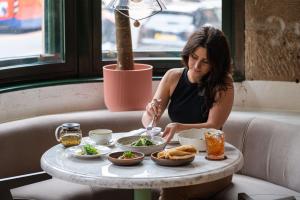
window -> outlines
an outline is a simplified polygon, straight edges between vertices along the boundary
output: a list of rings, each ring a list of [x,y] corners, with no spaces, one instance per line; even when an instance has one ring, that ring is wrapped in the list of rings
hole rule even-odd
[[[73,80],[77,81],[82,78],[101,78],[101,66],[115,62],[116,57],[114,28],[114,14],[101,6],[101,0],[0,0],[0,86],[37,82],[42,83],[53,80],[64,81]],[[181,66],[180,52],[186,39],[193,30],[201,25],[208,24],[223,28],[227,32],[232,30],[230,22],[232,18],[231,10],[224,14],[224,8],[231,7],[231,0],[168,0],[167,10],[142,21],[139,28],[132,28],[134,55],[136,61],[154,65],[154,76],[162,76],[168,68]],[[225,21],[224,15],[229,20]],[[158,19],[160,23],[156,26]]]
[[[141,25],[137,28],[133,26],[134,20],[131,20],[131,26],[132,42],[135,60],[142,60],[149,64],[152,64],[154,59],[160,60],[155,62],[154,69],[155,75],[162,75],[169,67],[179,67],[181,66],[179,54],[191,33],[201,26],[210,25],[220,28],[222,27],[222,0],[200,0],[196,1],[186,0],[172,0],[167,2],[167,9],[153,16],[140,21]],[[116,49],[114,19],[114,12],[102,6],[102,56],[104,60],[115,59],[116,57]],[[151,14],[146,11],[137,11],[129,10],[134,19],[142,18]],[[152,63],[148,63],[151,59]]]
[[[19,82],[50,79],[62,76],[64,74],[74,74],[76,71],[74,60],[71,55],[74,53],[69,48],[75,45],[68,41],[72,41],[72,35],[67,35],[66,32],[70,32],[71,26],[64,26],[68,22],[72,21],[72,12],[65,6],[72,6],[71,1],[51,0],[0,0],[0,83],[4,83]]]
[[[40,55],[44,54],[43,49],[42,36],[43,6],[43,2],[40,0],[16,1],[14,0],[7,0],[5,1],[0,1],[0,32],[1,30],[0,41],[1,44],[0,49],[0,59],[2,60],[12,58],[28,56],[35,55]]]
[[[167,2],[167,9],[149,18],[141,20],[141,26],[137,28],[133,26],[133,20],[131,20],[132,24],[131,28],[133,47],[134,51],[158,51],[162,48],[169,51],[180,51],[191,33],[199,27],[206,25],[211,25],[221,29],[222,24],[221,14],[222,0],[203,0],[197,1],[178,0],[174,1]],[[114,33],[114,15],[112,10],[106,9],[103,5],[102,10],[102,51],[116,51]],[[136,16],[136,18],[142,18],[151,14],[151,13],[145,14],[142,12],[131,11],[131,16]]]

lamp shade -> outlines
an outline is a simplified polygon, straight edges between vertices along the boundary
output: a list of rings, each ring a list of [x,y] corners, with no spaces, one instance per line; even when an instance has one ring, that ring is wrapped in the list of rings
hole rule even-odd
[[[166,7],[163,1],[164,0],[104,0],[105,6],[106,8],[116,10],[146,10],[157,11],[161,11],[166,9]]]

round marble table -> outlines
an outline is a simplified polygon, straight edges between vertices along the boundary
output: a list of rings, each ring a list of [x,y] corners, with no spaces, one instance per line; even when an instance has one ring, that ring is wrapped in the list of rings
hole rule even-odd
[[[150,188],[162,188],[184,186],[203,183],[213,181],[231,175],[242,168],[243,162],[243,157],[241,152],[233,146],[226,143],[225,148],[225,152],[227,159],[220,161],[211,161],[205,159],[205,153],[199,153],[191,164],[179,167],[170,167],[157,165],[152,161],[150,157],[146,157],[140,165],[134,166],[118,166],[114,165],[104,156],[94,159],[82,159],[76,158],[69,154],[61,144],[54,146],[44,153],[41,159],[41,166],[44,171],[54,177],[62,179],[71,182],[89,185],[96,185],[111,188],[128,188],[135,189],[135,195],[136,199],[150,199]],[[126,135],[123,133],[121,134],[113,134],[115,138]],[[120,150],[116,146],[112,147],[112,152]]]

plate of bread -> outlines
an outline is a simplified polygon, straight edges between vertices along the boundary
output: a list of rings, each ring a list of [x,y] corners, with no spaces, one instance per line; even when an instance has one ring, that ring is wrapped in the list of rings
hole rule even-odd
[[[151,154],[151,158],[156,164],[164,166],[180,166],[187,165],[193,161],[197,153],[197,149],[191,145],[184,145],[180,146],[168,149],[162,150],[164,151],[155,152]]]

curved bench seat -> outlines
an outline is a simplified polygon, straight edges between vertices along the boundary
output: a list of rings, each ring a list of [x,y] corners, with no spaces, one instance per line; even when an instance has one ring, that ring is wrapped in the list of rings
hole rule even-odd
[[[41,155],[48,149],[57,143],[54,136],[55,128],[61,124],[67,122],[80,122],[84,137],[90,129],[108,128],[116,132],[128,131],[141,128],[141,123],[142,111],[126,112],[110,112],[106,110],[99,110],[97,111],[91,111],[70,113],[50,115],[4,123],[0,124],[0,146],[1,150],[0,157],[1,162],[0,169],[0,199],[6,199],[2,196],[4,187],[11,189],[12,195],[15,199],[19,198],[24,199],[44,199],[42,200],[63,199],[67,200],[76,199],[119,199],[120,195],[123,199],[132,199],[132,190],[122,190],[106,189],[81,185],[67,182],[55,178],[51,179],[46,176],[40,179],[29,177],[30,180],[35,183],[27,185],[31,181],[20,181],[20,177],[25,179],[28,174],[41,172],[40,163]],[[274,194],[280,197],[292,195],[300,199],[300,160],[298,159],[300,150],[300,125],[296,123],[297,119],[291,123],[283,122],[277,118],[276,120],[267,119],[253,115],[244,114],[240,112],[232,112],[229,118],[223,127],[225,134],[226,141],[240,149],[244,156],[244,166],[240,172],[233,177],[233,184],[221,193],[214,197],[214,199],[230,200],[237,199],[239,193],[247,193],[255,199],[261,199],[263,195]],[[159,126],[164,127],[169,121],[168,116],[164,115]],[[153,198],[157,198],[158,192],[155,190]],[[260,193],[262,196],[254,196]]]
[[[89,199],[95,196],[114,197],[125,197],[121,199],[132,199],[132,190],[117,190],[97,188],[66,182],[56,179],[52,179],[20,187],[24,184],[30,183],[32,178],[33,182],[43,180],[50,177],[38,173],[42,171],[40,164],[40,158],[45,151],[57,143],[54,134],[56,127],[67,122],[75,122],[80,123],[83,136],[87,136],[89,130],[103,128],[111,129],[114,132],[123,132],[138,129],[142,127],[141,118],[144,111],[116,112],[110,112],[107,110],[98,110],[96,111],[91,111],[68,113],[42,116],[26,119],[9,122],[0,124],[0,144],[1,150],[0,157],[1,163],[6,163],[0,165],[0,181],[1,185],[0,190],[0,199],[4,199],[1,196],[4,193],[5,187],[10,188],[18,187],[15,189],[11,190],[14,198],[25,199],[62,199],[66,200],[70,199]],[[163,127],[169,122],[167,115],[164,115],[159,125]],[[50,185],[52,190],[56,192],[55,194],[49,191]],[[84,198],[81,196],[85,193]]]

